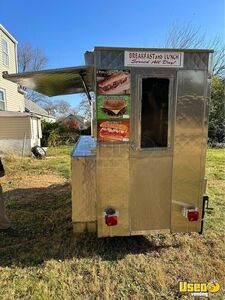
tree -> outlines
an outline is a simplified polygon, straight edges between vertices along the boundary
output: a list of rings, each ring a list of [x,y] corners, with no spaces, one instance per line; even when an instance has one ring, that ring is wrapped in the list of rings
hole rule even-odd
[[[46,65],[48,60],[44,53],[42,49],[37,48],[33,48],[30,43],[26,43],[22,44],[19,44],[18,49],[18,62],[19,72],[38,71],[43,69]]]
[[[196,28],[192,26],[189,24],[180,25],[176,24],[173,24],[169,29],[166,40],[165,45],[165,47],[170,48],[198,48],[202,47],[203,42],[205,38],[205,36],[204,35],[200,33],[200,28]]]
[[[67,125],[62,122],[58,121],[54,123],[50,123],[48,122],[42,121],[42,132],[43,136],[41,142],[42,146],[54,146],[70,144],[76,142],[79,137],[79,131],[73,128],[71,128]]]
[[[213,55],[213,67],[212,69],[213,75],[220,76],[221,78],[225,78],[225,46],[219,38],[220,37],[216,37],[215,39],[211,41],[211,47],[215,49],[215,51]]]
[[[90,123],[91,119],[91,107],[87,98],[86,94],[82,94],[82,98],[79,104],[77,109],[77,113],[84,117],[84,118],[86,122],[86,123]],[[94,93],[91,93],[92,102],[92,104],[95,99]]]
[[[212,80],[211,91],[211,100],[209,118],[209,143],[212,145],[216,145],[219,143],[225,143],[225,46],[219,37],[215,37],[215,38],[209,41],[206,40],[206,35],[201,33],[200,28],[195,28],[189,24],[180,26],[176,25],[171,26],[170,30],[169,30],[165,44],[165,47],[170,48],[209,48],[214,49],[212,69],[213,76]]]
[[[26,43],[22,44],[19,44],[18,49],[18,64],[19,72],[29,72],[42,70],[46,65],[48,60],[46,56],[42,50],[38,48],[33,48],[30,43]],[[45,96],[29,89],[26,89],[27,93],[27,94],[26,98],[31,100],[35,102],[48,102],[48,97]]]
[[[213,61],[213,65],[212,70],[214,75],[225,77],[225,46],[221,39],[217,36],[210,40],[206,40],[206,34],[202,33],[199,27],[197,28],[189,24],[179,25],[174,23],[170,28],[167,35],[166,41],[164,46],[167,48],[181,48],[179,49],[186,48],[209,48],[214,49]]]
[[[60,100],[56,101],[49,99],[48,102],[44,103],[42,106],[49,114],[54,116],[58,118],[58,119],[63,118],[70,114],[76,114],[76,109],[71,106],[68,102],[64,100]]]
[[[209,126],[209,141],[211,145],[216,145],[219,143],[225,144],[225,80],[224,80],[218,76],[214,76],[212,80],[212,84],[211,101],[210,105]]]

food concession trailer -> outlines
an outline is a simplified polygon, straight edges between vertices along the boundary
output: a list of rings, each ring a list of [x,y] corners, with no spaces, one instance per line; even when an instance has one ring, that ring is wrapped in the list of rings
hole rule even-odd
[[[5,78],[49,96],[62,95],[77,93],[86,93],[91,106],[92,113],[91,136],[81,136],[71,153],[72,179],[72,219],[74,232],[97,232],[98,237],[138,235],[154,233],[179,232],[202,232],[206,195],[205,164],[206,156],[211,73],[211,62],[212,50],[128,48],[95,47],[93,51],[85,53],[85,66],[17,74],[2,74]],[[90,92],[94,92],[94,96],[90,97]]]

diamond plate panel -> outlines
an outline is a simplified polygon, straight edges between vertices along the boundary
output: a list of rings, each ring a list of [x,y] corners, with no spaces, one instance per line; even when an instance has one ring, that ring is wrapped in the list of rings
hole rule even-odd
[[[108,69],[123,69],[127,67],[124,67],[124,51],[96,51],[95,54],[96,55],[95,58],[96,66],[97,68]]]
[[[192,52],[188,53],[185,53],[184,56],[184,69],[195,70],[208,70],[208,65],[209,55],[207,52],[197,53]]]

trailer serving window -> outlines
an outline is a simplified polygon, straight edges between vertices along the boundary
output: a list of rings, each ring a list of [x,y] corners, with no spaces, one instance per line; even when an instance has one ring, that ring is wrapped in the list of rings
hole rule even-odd
[[[163,78],[154,78],[142,78],[142,88],[141,111],[141,148],[168,147],[168,119],[169,97],[169,79]]]

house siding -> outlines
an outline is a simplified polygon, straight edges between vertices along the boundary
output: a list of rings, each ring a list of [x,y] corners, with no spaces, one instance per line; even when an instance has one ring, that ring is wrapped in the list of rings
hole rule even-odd
[[[19,155],[24,155],[26,156],[31,155],[31,148],[36,145],[40,145],[40,139],[41,135],[40,130],[40,119],[37,117],[30,114],[25,114],[25,102],[24,95],[18,92],[18,88],[17,84],[10,82],[2,77],[2,72],[6,71],[10,74],[18,72],[17,61],[17,42],[5,28],[0,23],[0,89],[4,90],[5,98],[5,112],[0,112],[0,153],[15,153]],[[2,38],[7,42],[8,48],[9,65],[8,66],[3,63],[3,59]],[[34,134],[34,129],[32,126],[36,121],[38,128],[38,133]]]
[[[18,93],[17,88],[18,88],[17,84],[11,82],[7,80],[2,77],[2,73],[3,71],[7,71],[9,73],[17,73],[17,43],[11,40],[0,27],[0,81],[0,89],[3,89],[5,92],[5,110],[10,111],[24,112],[25,110],[24,95]],[[3,62],[3,57],[2,52],[3,54],[2,45],[2,39],[6,40],[8,45],[9,61],[9,66],[4,65]]]
[[[4,139],[0,141],[1,144],[0,149],[0,154],[5,154],[5,153],[9,154],[10,153],[22,156],[29,156],[31,155],[32,139],[15,139],[7,140],[9,139],[4,140]]]
[[[24,139],[24,138],[29,139],[33,138],[32,137],[30,119],[29,115],[25,117],[0,117],[0,143],[2,142],[1,140]],[[1,144],[0,147],[1,149]]]

